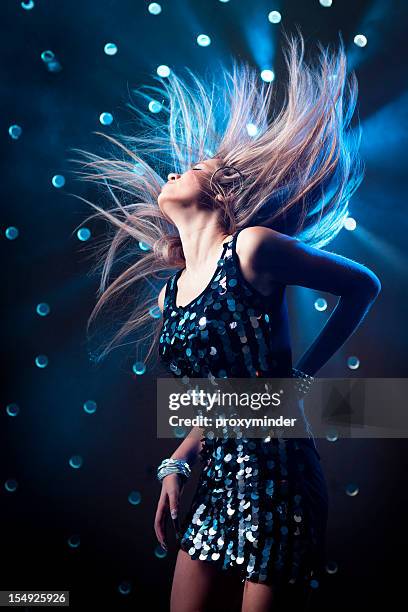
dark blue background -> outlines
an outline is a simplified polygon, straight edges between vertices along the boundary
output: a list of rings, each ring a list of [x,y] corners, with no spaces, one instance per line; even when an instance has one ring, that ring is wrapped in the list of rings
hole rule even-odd
[[[407,4],[402,2],[334,0],[331,9],[323,9],[317,0],[270,2],[254,0],[163,2],[160,16],[149,15],[146,1],[37,1],[33,10],[25,12],[18,1],[2,2],[2,112],[0,116],[2,168],[3,376],[1,422],[1,519],[2,567],[0,589],[70,589],[72,609],[94,609],[106,602],[109,609],[141,609],[140,600],[160,610],[167,609],[175,558],[173,545],[165,559],[155,557],[156,538],[152,527],[160,488],[155,478],[156,465],[173,451],[177,443],[156,438],[155,385],[160,368],[136,377],[126,362],[138,353],[133,346],[112,353],[107,361],[96,367],[88,358],[84,327],[95,300],[98,279],[87,274],[91,265],[74,230],[92,210],[69,193],[98,198],[93,187],[72,181],[69,148],[78,146],[101,153],[103,144],[91,131],[134,131],[134,119],[126,107],[129,89],[152,83],[157,65],[165,63],[176,71],[186,65],[200,73],[231,53],[254,64],[271,41],[261,32],[275,34],[277,81],[282,73],[280,26],[271,26],[265,18],[270,10],[279,9],[288,32],[300,26],[310,53],[315,52],[314,41],[335,42],[340,31],[360,85],[359,109],[363,130],[362,153],[366,163],[366,179],[349,206],[358,224],[355,232],[343,231],[328,248],[370,266],[382,280],[382,292],[364,323],[318,375],[324,376],[407,377],[406,204],[407,99],[406,58]],[[318,440],[330,494],[328,558],[338,562],[339,569],[314,596],[313,610],[379,610],[381,601],[395,602],[400,584],[398,556],[406,523],[405,469],[407,462],[407,440]],[[335,304],[335,296],[325,295],[330,308],[321,314],[312,307],[317,294],[307,289],[289,288],[289,297],[294,355],[299,355],[313,340]],[[63,68],[60,73],[48,73],[40,55],[46,48],[54,51]],[[368,33],[368,46],[361,50],[351,42],[356,32]],[[39,318],[34,307],[43,300],[51,305],[51,315]],[[204,49],[194,42],[199,33],[210,33],[212,45]],[[10,139],[7,128],[15,122],[24,128],[19,140]],[[345,363],[349,355],[360,356],[360,370],[351,372]],[[106,110],[115,116],[112,126],[101,126],[98,115]],[[80,470],[71,469],[67,460],[77,453],[85,460]],[[90,398],[99,405],[95,415],[86,414],[81,405]],[[65,188],[55,190],[50,181],[54,174],[66,176]],[[3,235],[8,226],[18,226],[21,235],[12,242]],[[102,51],[107,41],[118,44],[118,54],[110,58]],[[352,481],[361,489],[357,497],[347,497],[343,488]],[[133,489],[141,492],[141,503],[133,507],[126,498]],[[49,365],[42,370],[33,363],[39,353],[48,355]],[[14,401],[20,406],[20,414],[13,418],[6,414],[6,406]],[[80,548],[71,549],[66,540],[73,534],[80,534]],[[13,477],[19,483],[15,493],[6,492],[4,483]],[[121,596],[117,587],[124,581],[131,582],[131,593]],[[103,224],[88,224],[94,237],[104,234]],[[182,501],[186,508],[194,488],[191,482]]]

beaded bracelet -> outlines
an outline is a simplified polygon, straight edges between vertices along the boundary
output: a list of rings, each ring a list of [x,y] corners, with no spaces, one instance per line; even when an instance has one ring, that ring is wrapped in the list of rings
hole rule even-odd
[[[191,469],[187,461],[183,459],[176,459],[168,458],[163,460],[157,469],[157,479],[161,482],[165,476],[174,473],[178,473],[187,480],[191,474]]]
[[[314,381],[314,377],[296,368],[292,368],[292,377],[298,379],[298,382],[296,384],[296,390],[300,396],[306,395],[310,389]]]

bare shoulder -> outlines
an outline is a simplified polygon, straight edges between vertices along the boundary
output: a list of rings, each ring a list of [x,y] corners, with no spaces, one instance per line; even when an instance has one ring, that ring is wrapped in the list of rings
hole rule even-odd
[[[265,297],[269,297],[277,291],[276,281],[272,272],[271,265],[271,261],[281,260],[285,258],[276,257],[277,250],[283,248],[282,244],[286,239],[291,240],[291,238],[269,228],[261,226],[251,226],[240,230],[236,240],[236,252],[239,259],[240,271],[244,279],[252,288]]]
[[[164,302],[166,287],[166,283],[161,289],[158,295],[158,305],[161,311],[162,312],[163,312],[164,306]]]
[[[270,265],[270,257],[274,257],[279,254],[283,255],[287,251],[295,244],[299,244],[300,241],[296,238],[289,236],[267,227],[261,226],[250,226],[252,227],[243,228],[239,233],[237,238],[236,247],[237,252],[241,259],[249,265],[261,271],[264,264]]]

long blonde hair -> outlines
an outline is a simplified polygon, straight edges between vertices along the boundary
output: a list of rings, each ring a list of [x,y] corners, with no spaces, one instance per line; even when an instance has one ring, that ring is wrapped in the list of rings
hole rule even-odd
[[[106,236],[96,254],[94,271],[102,267],[97,302],[88,320],[87,331],[101,309],[115,298],[122,298],[126,290],[132,289],[130,310],[111,340],[105,344],[97,359],[101,360],[124,338],[143,327],[145,334],[134,341],[147,349],[145,364],[156,351],[161,324],[157,301],[158,292],[171,272],[185,265],[181,241],[176,227],[161,213],[157,199],[169,171],[185,172],[193,162],[211,157],[219,158],[224,165],[236,168],[245,179],[242,191],[230,190],[221,204],[214,199],[216,192],[225,194],[226,177],[214,183],[215,188],[202,195],[220,209],[220,218],[227,234],[247,226],[264,225],[298,238],[318,248],[325,246],[338,234],[348,213],[348,201],[362,180],[363,170],[358,154],[360,127],[351,127],[357,96],[357,82],[354,74],[346,75],[346,57],[342,43],[334,51],[320,46],[317,66],[309,66],[304,59],[304,43],[301,35],[287,38],[285,57],[288,73],[284,103],[278,111],[272,106],[273,83],[260,82],[258,71],[233,59],[231,71],[222,66],[223,83],[207,82],[186,67],[191,83],[172,72],[167,78],[154,76],[161,86],[142,86],[135,92],[145,101],[163,105],[160,113],[152,113],[132,104],[132,109],[140,120],[135,135],[97,133],[113,146],[109,156],[76,149],[82,169],[74,173],[81,179],[103,184],[114,206],[107,210],[77,195],[97,211],[84,221],[97,217],[108,221],[113,231]],[[109,278],[114,263],[124,260],[128,239],[141,245],[130,264],[110,283]],[[113,313],[119,322],[119,308]]]

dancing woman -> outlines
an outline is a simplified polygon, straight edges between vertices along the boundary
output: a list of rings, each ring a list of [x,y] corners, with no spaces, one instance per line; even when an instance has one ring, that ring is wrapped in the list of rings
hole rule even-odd
[[[305,63],[302,36],[288,40],[285,53],[288,75],[285,99],[279,111],[271,104],[273,85],[259,84],[257,73],[247,65],[234,63],[232,72],[223,69],[223,83],[209,85],[190,72],[192,85],[174,75],[160,80],[164,88],[150,88],[162,101],[166,122],[134,107],[147,129],[144,135],[109,138],[125,155],[108,159],[88,152],[85,178],[106,183],[116,205],[109,211],[87,202],[118,229],[114,236],[107,238],[99,300],[91,316],[90,323],[106,302],[139,281],[139,303],[101,356],[132,330],[152,325],[154,338],[143,336],[150,342],[146,360],[156,353],[174,377],[300,377],[309,382],[359,326],[382,288],[374,272],[356,262],[322,249],[340,232],[348,213],[348,202],[362,180],[362,165],[358,156],[359,130],[351,126],[358,91],[354,74],[347,78],[345,51],[320,48],[317,67]],[[239,571],[243,585],[242,611],[247,612],[274,610],[279,595],[298,587],[306,594],[318,586],[325,563],[325,538],[328,508],[327,488],[314,438],[210,438],[194,427],[170,458],[159,464],[157,475],[162,484],[154,524],[157,539],[166,549],[165,520],[170,510],[178,538],[178,551],[171,596],[171,612],[191,612],[205,609],[214,580],[228,570]],[[339,296],[336,307],[316,339],[293,368],[285,292],[286,285],[299,285]],[[107,287],[107,280],[113,261],[129,237],[150,246]],[[202,469],[190,509],[180,523],[178,514],[181,495],[193,465],[200,459]],[[175,267],[157,296],[150,278]],[[151,310],[157,300],[162,316],[159,326]],[[157,173],[146,159],[151,155],[158,168]],[[171,169],[165,184],[160,173]]]

